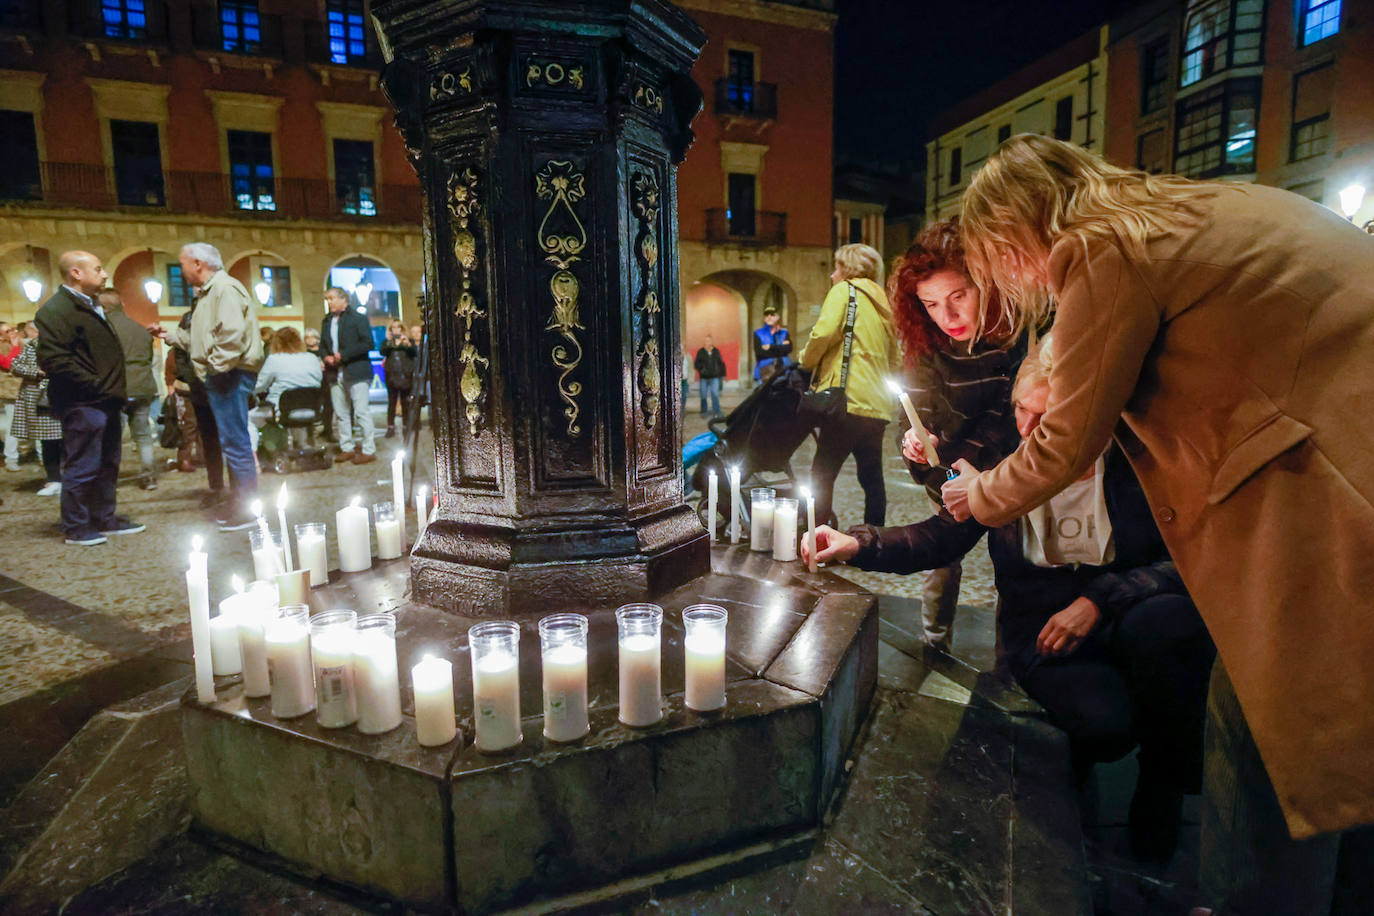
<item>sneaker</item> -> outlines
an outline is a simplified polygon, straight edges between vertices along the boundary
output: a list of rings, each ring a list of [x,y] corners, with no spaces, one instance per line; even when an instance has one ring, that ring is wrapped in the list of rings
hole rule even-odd
[[[199,502],[199,507],[204,510],[209,510],[221,505],[227,501],[229,497],[227,491],[223,489],[212,489],[206,494],[202,496]]]
[[[37,496],[50,496],[59,495],[62,491],[62,484],[57,481],[45,483],[37,492]]]
[[[142,490],[146,491],[157,490],[157,481],[150,475],[142,478],[139,482],[139,486]]]
[[[246,510],[239,510],[217,518],[217,522],[220,531],[229,532],[240,531],[254,528],[257,524],[257,518]]]
[[[359,465],[370,463],[376,461],[376,455],[359,452],[353,456],[353,463]]]
[[[108,538],[99,534],[92,534],[87,536],[77,537],[69,537],[65,539],[64,544],[72,546],[93,546],[103,544],[108,542]]]
[[[21,469],[17,461],[5,461],[5,470],[8,472],[19,472]]]
[[[108,526],[102,528],[100,534],[114,536],[139,533],[146,530],[146,526],[135,522],[123,516],[116,516]]]
[[[387,425],[385,433],[384,438],[390,439],[395,437],[396,433],[396,429],[394,425]]]

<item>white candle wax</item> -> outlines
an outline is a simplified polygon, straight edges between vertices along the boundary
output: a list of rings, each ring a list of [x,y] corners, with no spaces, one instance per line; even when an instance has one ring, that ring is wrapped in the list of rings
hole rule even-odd
[[[898,391],[899,400],[912,428],[922,443],[927,461],[932,466],[940,466],[940,461],[936,447],[937,441],[933,435],[924,426],[908,394],[899,388],[893,388]]]
[[[403,541],[401,523],[395,519],[378,520],[375,525],[375,529],[377,541],[377,559],[392,559],[399,558],[403,551]]]
[[[354,662],[357,696],[358,730],[364,734],[378,734],[392,730],[401,724],[401,711],[398,668],[395,639],[380,628],[359,631],[355,644]]]
[[[327,549],[325,539],[321,534],[305,534],[298,541],[298,549],[302,568],[309,571],[311,588],[328,584],[328,572]]]
[[[266,581],[273,581],[275,577],[286,569],[283,552],[278,546],[268,544],[252,551],[252,555],[254,570],[254,578]]]
[[[212,646],[210,635],[209,596],[207,565],[207,554],[194,549],[189,556],[189,566],[186,577],[193,646],[195,675],[198,701],[204,704],[214,703],[215,699],[213,675]]]
[[[711,543],[715,542],[716,538],[718,491],[718,481],[716,471],[710,470],[708,476],[708,512],[707,512],[709,539]]]
[[[315,704],[319,726],[327,728],[341,727],[354,723],[358,718],[354,660],[354,631],[339,627],[335,632],[319,633],[310,641],[316,691]]]
[[[577,740],[589,733],[587,682],[587,650],[580,645],[558,645],[543,653],[544,734],[549,740],[564,742]]]
[[[423,533],[427,523],[426,502],[428,494],[428,488],[425,484],[417,487],[415,494],[415,509],[417,520],[417,528],[416,541],[418,541]]]
[[[447,659],[431,658],[424,659],[412,667],[412,683],[414,699],[417,740],[423,746],[438,746],[452,741],[456,735],[455,710],[452,677],[452,665]]]
[[[513,654],[497,652],[479,659],[472,670],[474,705],[475,745],[479,751],[499,751],[519,744],[522,739],[520,716],[518,673],[518,659]]]
[[[792,561],[797,559],[796,539],[797,511],[795,504],[789,503],[775,507],[773,522],[773,539],[772,543],[773,559],[777,561]]]
[[[270,695],[270,685],[263,630],[264,619],[268,611],[260,594],[245,593],[232,595],[222,601],[220,605],[220,616],[235,621],[243,676],[243,692],[246,697],[264,697]]]
[[[305,714],[314,708],[314,681],[308,627],[296,621],[283,618],[267,622],[264,634],[271,690],[271,711],[277,718],[291,718]]]
[[[401,451],[393,457],[391,466],[393,490],[393,504],[400,533],[401,544],[404,545],[404,531],[406,504],[404,490],[404,464],[405,452]],[[400,549],[394,556],[400,557]]]
[[[661,699],[661,678],[660,639],[657,635],[635,634],[619,640],[619,720],[629,726],[647,726],[658,722],[662,718]]]
[[[684,637],[686,686],[685,703],[689,708],[699,711],[709,711],[721,708],[725,703],[725,642],[723,636],[714,632],[693,632]]]
[[[767,551],[772,549],[772,539],[774,523],[774,502],[756,502],[751,507],[751,526],[750,549],[756,551]]]
[[[356,572],[368,569],[371,564],[371,549],[369,533],[369,516],[368,509],[360,505],[349,505],[336,511],[336,530],[341,572]]]
[[[279,508],[278,512],[281,531],[280,539],[284,563],[282,572],[293,568],[293,560],[290,542],[289,530],[287,526],[287,520],[286,513],[284,508]]]
[[[809,548],[809,555],[808,568],[811,573],[817,572],[816,545],[815,498],[808,490],[806,494],[807,514],[807,536]]]
[[[239,600],[249,600],[247,595],[232,595],[220,603],[218,615],[210,620],[210,632],[212,647],[213,671],[216,676],[234,675],[242,672],[242,659],[240,650],[238,628],[240,607]]]
[[[731,488],[731,506],[730,539],[731,543],[738,543],[740,539],[740,525],[741,509],[739,504],[740,496],[740,475],[737,468],[733,468],[729,471]]]

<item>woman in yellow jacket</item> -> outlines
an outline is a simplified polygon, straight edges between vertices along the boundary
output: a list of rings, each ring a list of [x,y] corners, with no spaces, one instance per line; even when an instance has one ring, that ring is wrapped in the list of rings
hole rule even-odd
[[[864,524],[881,525],[885,524],[886,500],[881,454],[885,427],[894,406],[884,383],[898,360],[892,313],[882,288],[882,261],[878,251],[866,245],[850,244],[835,251],[833,283],[798,363],[813,372],[812,389],[821,390],[840,386],[843,370],[844,330],[851,288],[857,304],[847,386],[847,413],[842,419],[821,425],[811,474],[818,521],[833,523],[832,500],[834,482],[847,456],[854,454],[858,479],[865,495]]]

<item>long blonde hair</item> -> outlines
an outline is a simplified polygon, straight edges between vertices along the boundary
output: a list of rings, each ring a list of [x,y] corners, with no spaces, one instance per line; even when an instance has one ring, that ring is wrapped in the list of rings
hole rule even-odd
[[[1152,234],[1196,224],[1199,218],[1198,200],[1217,193],[1218,186],[1173,175],[1161,176],[1115,167],[1096,154],[1075,145],[1040,135],[1022,134],[1006,140],[973,177],[963,197],[961,222],[968,270],[987,303],[994,288],[1001,293],[1012,336],[1045,322],[1051,309],[1044,286],[1025,277],[1021,268],[1026,259],[1044,260],[1058,240],[1070,236],[1086,246],[1089,241],[1104,240],[1118,244],[1128,257],[1144,258],[1146,239]]]

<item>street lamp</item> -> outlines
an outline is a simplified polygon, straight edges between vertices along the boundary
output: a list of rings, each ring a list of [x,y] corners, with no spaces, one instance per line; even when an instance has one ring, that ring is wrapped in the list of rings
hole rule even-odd
[[[254,284],[254,293],[261,306],[266,307],[272,296],[272,286],[264,280]]]
[[[163,284],[154,277],[150,277],[143,282],[143,288],[146,296],[151,303],[155,305],[159,303],[164,289]]]
[[[366,306],[370,298],[371,293],[373,289],[373,285],[367,282],[363,282],[355,285],[355,293],[360,304]]]
[[[1365,185],[1354,183],[1340,190],[1339,197],[1341,209],[1346,218],[1352,221],[1362,205],[1366,190]]]
[[[39,300],[43,291],[43,283],[35,277],[30,277],[25,279],[20,283],[25,296],[31,304],[36,304]]]

